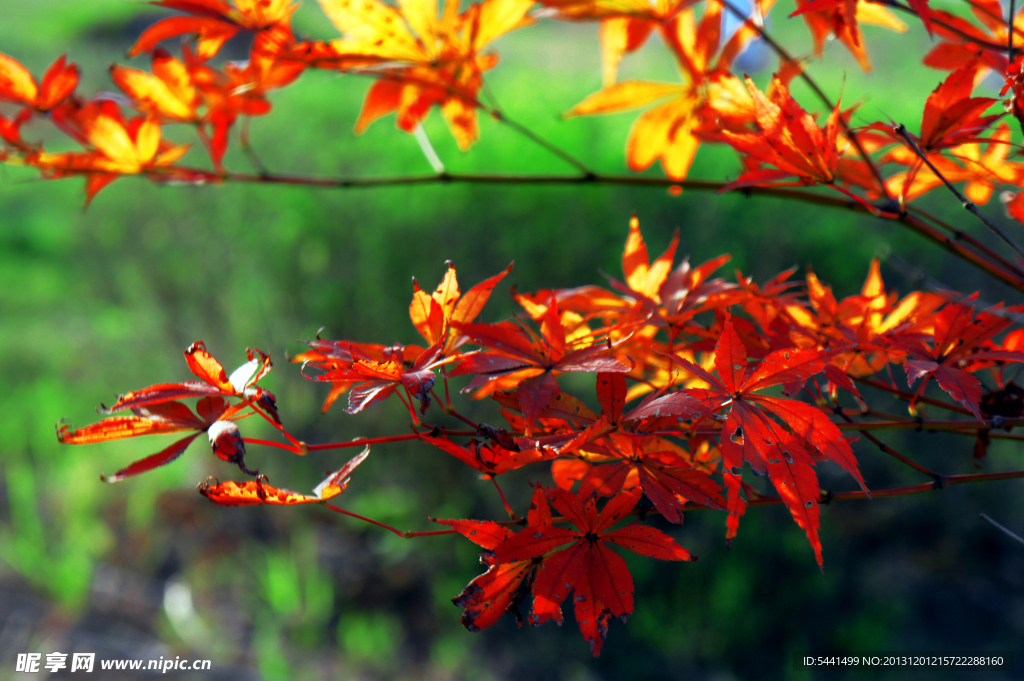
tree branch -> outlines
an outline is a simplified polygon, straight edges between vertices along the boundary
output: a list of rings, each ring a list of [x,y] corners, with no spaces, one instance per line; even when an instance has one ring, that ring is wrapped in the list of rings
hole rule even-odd
[[[1003,231],[984,216],[973,202],[968,199],[939,171],[917,144],[907,131],[904,125],[900,123],[892,128],[908,145],[929,168],[959,200],[964,208],[971,213],[980,221],[1015,251],[1019,256],[1024,257],[1024,250]]]
[[[667,178],[611,175],[596,173],[581,175],[516,175],[448,173],[370,178],[319,178],[279,174],[253,174],[230,172],[220,174],[196,168],[175,167],[150,169],[138,174],[156,182],[183,182],[218,184],[234,182],[340,189],[371,188],[453,183],[507,185],[561,184],[566,185],[606,185],[660,187],[669,188],[675,186],[698,191],[721,191],[728,183],[702,180],[674,180]],[[754,187],[739,189],[745,195],[763,195],[853,211],[896,221],[1014,289],[1024,293],[1024,277],[997,264],[909,213],[891,216],[881,211],[876,212],[861,202],[818,193],[775,186]],[[55,167],[42,169],[80,175],[88,175],[98,171],[67,169]],[[10,156],[4,162],[20,162],[20,157]],[[922,211],[914,211],[919,215],[935,220]]]

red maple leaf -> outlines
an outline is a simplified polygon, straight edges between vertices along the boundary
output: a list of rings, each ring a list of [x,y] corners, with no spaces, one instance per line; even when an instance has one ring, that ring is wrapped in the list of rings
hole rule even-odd
[[[824,130],[818,127],[814,119],[791,96],[786,85],[776,76],[766,94],[761,92],[751,80],[747,78],[747,87],[754,101],[759,133],[737,133],[726,130],[708,135],[727,143],[757,162],[774,166],[775,169],[750,169],[725,187],[722,191],[751,186],[773,185],[786,178],[796,176],[799,184],[833,184],[837,177],[840,154],[837,143],[840,126],[840,105],[836,105],[829,117]]]
[[[934,329],[931,337],[918,333],[905,333],[892,336],[892,342],[910,355],[904,364],[910,386],[923,378],[915,396],[922,394],[932,376],[941,388],[966,407],[979,419],[985,420],[980,408],[982,394],[980,380],[961,367],[980,360],[1024,361],[1024,352],[993,348],[989,342],[994,336],[1008,328],[1014,320],[1002,315],[1001,305],[979,312],[969,305],[949,302],[934,317]],[[975,293],[968,301],[976,299]]]
[[[249,415],[239,413],[250,404],[243,402],[231,406],[221,397],[204,397],[197,402],[195,415],[184,403],[166,400],[132,408],[133,416],[117,416],[107,418],[83,428],[71,429],[66,425],[58,425],[57,438],[63,444],[88,444],[128,438],[143,435],[179,432],[193,430],[197,432],[173,443],[157,453],[135,462],[111,476],[100,476],[103,481],[113,483],[167,464],[179,457],[194,439],[204,432],[208,434],[214,454],[223,460],[236,464],[247,474],[255,475],[259,471],[251,471],[244,465],[245,447],[234,421]]]
[[[556,299],[552,295],[541,323],[541,336],[527,328],[507,322],[496,324],[462,324],[453,321],[453,326],[472,342],[486,349],[465,355],[450,375],[477,374],[463,392],[477,390],[475,397],[486,397],[495,391],[515,388],[528,433],[539,416],[559,389],[555,374],[563,372],[628,372],[632,367],[607,354],[611,345],[600,342],[589,336],[573,341],[568,340]]]
[[[587,445],[585,454],[576,460],[560,460],[553,463],[553,477],[561,488],[570,489],[575,480],[581,480],[579,495],[613,496],[624,490],[639,486],[666,520],[681,525],[683,507],[687,501],[719,510],[726,510],[719,485],[711,479],[709,473],[694,467],[679,452],[677,448],[661,437],[611,433],[599,446]]]
[[[536,626],[549,619],[562,623],[561,603],[575,590],[573,601],[577,622],[594,655],[599,654],[607,633],[608,621],[612,615],[625,619],[633,610],[633,581],[625,561],[606,544],[614,544],[645,556],[666,560],[694,560],[688,552],[659,530],[642,524],[634,524],[615,530],[610,529],[633,510],[642,492],[638,489],[622,493],[610,499],[599,514],[593,496],[583,500],[565,490],[554,488],[547,491],[548,501],[578,529],[574,530],[549,524],[525,528],[494,548],[493,563],[501,564],[544,557],[532,586],[534,599],[530,623]]]
[[[494,624],[507,612],[513,614],[521,627],[524,621],[518,607],[528,594],[536,567],[542,562],[540,557],[495,564],[492,552],[481,556],[482,562],[490,566],[487,572],[473,579],[459,595],[452,599],[454,604],[465,609],[460,620],[468,630],[475,633]],[[434,520],[449,526],[485,549],[493,550],[515,534],[510,529],[492,521],[468,520]],[[539,487],[535,490],[527,519],[527,528],[551,525],[550,509],[545,497],[546,491]]]
[[[721,447],[728,498],[729,521],[728,538],[733,538],[746,503],[740,497],[743,462],[749,462],[755,471],[767,474],[799,526],[805,530],[818,562],[822,566],[821,545],[818,537],[819,519],[818,499],[820,494],[812,452],[838,464],[866,488],[850,446],[834,423],[818,408],[796,400],[762,395],[756,392],[777,385],[804,381],[824,370],[829,361],[840,350],[799,349],[793,348],[774,351],[749,371],[747,361],[748,351],[733,328],[732,318],[728,316],[716,348],[715,362],[718,378],[685,359],[674,357],[674,361],[709,384],[709,390],[690,389],[685,393],[699,398],[711,409],[731,408],[721,431]]]
[[[247,350],[248,361],[228,376],[221,363],[210,354],[202,341],[196,341],[185,350],[185,358],[190,370],[200,380],[169,384],[158,384],[139,390],[120,395],[114,405],[108,408],[102,404],[101,413],[111,413],[186,398],[212,396],[237,397],[256,402],[276,415],[273,395],[255,384],[272,369],[271,357],[258,350]]]
[[[340,382],[353,385],[349,394],[348,414],[358,413],[371,404],[385,400],[401,385],[410,399],[410,413],[414,421],[419,421],[411,406],[413,397],[421,403],[420,414],[424,413],[431,402],[430,392],[436,380],[434,369],[457,359],[457,357],[443,357],[446,337],[441,337],[433,346],[417,354],[411,364],[407,366],[402,346],[394,346],[382,362],[362,354],[354,344],[350,344],[349,352],[353,359],[347,367],[336,369],[318,376],[311,377],[311,380],[325,382]]]

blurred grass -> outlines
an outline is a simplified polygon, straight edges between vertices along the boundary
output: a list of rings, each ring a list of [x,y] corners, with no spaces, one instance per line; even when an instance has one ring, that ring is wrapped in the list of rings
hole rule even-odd
[[[694,513],[675,535],[702,560],[684,567],[629,558],[637,585],[637,611],[627,627],[614,622],[603,657],[594,662],[573,625],[516,631],[510,620],[474,637],[463,630],[450,600],[478,571],[476,546],[449,537],[409,542],[318,509],[213,509],[192,488],[207,476],[236,476],[199,442],[174,464],[117,486],[102,485],[97,478],[162,447],[160,438],[86,447],[58,447],[52,427],[61,417],[83,426],[97,418],[92,408],[121,391],[189,377],[180,352],[198,338],[231,370],[251,345],[272,352],[278,366],[268,379],[289,428],[311,442],[388,434],[404,429],[401,404],[376,405],[358,417],[318,411],[326,389],[304,380],[284,358],[324,325],[326,337],[385,343],[418,339],[406,316],[412,275],[431,288],[453,259],[464,288],[516,261],[508,282],[525,291],[602,282],[601,271],[617,275],[629,216],[636,211],[652,251],[660,252],[678,227],[682,252],[697,262],[731,251],[734,265],[760,281],[791,265],[809,265],[842,296],[857,291],[874,253],[890,248],[954,287],[1005,300],[1007,292],[892,223],[778,200],[618,187],[487,187],[460,185],[333,191],[261,186],[161,187],[130,179],[118,180],[83,213],[81,181],[41,182],[30,172],[2,166],[0,190],[0,374],[6,379],[0,412],[0,571],[6,585],[25,585],[71,631],[98,616],[124,619],[99,605],[98,572],[111,566],[185,589],[195,610],[158,607],[135,624],[176,652],[214,655],[214,664],[256,670],[264,678],[741,678],[790,676],[791,651],[1010,645],[1024,635],[1021,556],[973,523],[978,508],[1019,520],[1022,505],[1008,483],[944,491],[941,497],[840,505],[822,512],[827,573],[819,576],[803,535],[781,508],[751,511],[731,552],[722,551],[724,524],[718,514]],[[622,150],[634,113],[563,121],[558,116],[601,86],[595,26],[545,22],[500,41],[502,61],[488,82],[507,114],[604,172],[625,172]],[[386,118],[358,137],[350,133],[369,81],[313,71],[273,98],[275,112],[251,123],[255,149],[272,170],[323,176],[379,176],[430,171],[417,143]],[[343,498],[346,506],[404,529],[427,529],[426,517],[501,517],[492,489],[452,460],[416,446],[377,447]],[[0,48],[39,73],[63,51],[84,68],[83,93],[110,89],[105,69],[155,15],[154,9],[118,0],[72,3],[43,0],[4,8]],[[865,31],[877,73],[864,75],[836,42],[809,69],[832,96],[862,102],[854,122],[890,117],[917,128],[923,99],[942,77],[905,57],[931,47],[922,29],[914,25],[905,37],[870,27]],[[484,119],[480,144],[463,156],[435,111],[424,129],[450,171],[568,173],[565,164],[511,130]],[[302,459],[252,446],[248,459],[278,484],[306,491],[348,454],[314,453]],[[970,441],[899,433],[889,443],[964,472],[970,457]],[[622,77],[675,79],[674,67],[656,40],[623,63]],[[721,179],[739,172],[733,152],[708,145],[699,152],[691,178]],[[784,3],[773,11],[771,30],[798,55],[811,50],[807,30]],[[880,485],[918,482],[859,446],[866,477]],[[295,15],[297,33],[330,38],[336,33],[311,2]],[[936,195],[926,203],[966,230],[975,230],[948,196]],[[520,507],[538,471],[523,471],[502,484]],[[1017,448],[997,442],[989,466],[1020,466]],[[514,306],[499,290],[481,318],[501,320]],[[799,81],[792,92],[809,110],[824,110]],[[268,425],[246,421],[246,436],[273,437]],[[495,421],[490,405],[473,404],[470,413]],[[44,124],[26,130],[26,138],[53,136]],[[246,170],[246,160],[233,148],[227,165]],[[822,481],[839,489],[850,481],[827,473]],[[907,284],[887,269],[887,283],[905,292]],[[25,649],[4,649],[0,665]],[[943,612],[926,609],[939,593]],[[751,74],[763,86],[771,70]]]

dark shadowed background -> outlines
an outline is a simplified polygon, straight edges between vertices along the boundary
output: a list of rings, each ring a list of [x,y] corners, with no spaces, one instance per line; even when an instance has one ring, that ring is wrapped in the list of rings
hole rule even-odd
[[[325,337],[384,343],[417,341],[407,313],[413,275],[432,289],[452,259],[464,288],[517,263],[480,318],[495,322],[515,312],[505,284],[524,290],[603,283],[602,271],[618,276],[629,216],[636,211],[651,249],[659,254],[679,228],[682,252],[698,263],[727,251],[734,265],[760,282],[791,265],[810,266],[842,296],[857,292],[873,255],[894,252],[950,287],[1017,304],[1019,298],[891,222],[766,198],[615,187],[481,187],[460,185],[340,191],[254,186],[158,187],[136,179],[118,180],[83,211],[82,181],[43,182],[32,171],[0,166],[0,678],[12,677],[18,652],[96,652],[98,658],[211,658],[212,671],[165,675],[169,679],[656,679],[841,678],[792,669],[794,652],[1015,650],[1024,638],[1024,548],[977,518],[981,511],[1024,532],[1022,481],[963,486],[916,497],[832,504],[821,513],[826,572],[820,574],[803,533],[781,507],[751,509],[730,552],[724,549],[724,515],[694,511],[680,529],[662,525],[701,560],[672,565],[629,555],[637,590],[636,611],[627,626],[614,621],[602,657],[594,660],[573,622],[518,630],[510,617],[480,635],[467,633],[451,600],[479,570],[476,547],[458,536],[404,540],[318,507],[229,509],[212,506],[194,490],[207,476],[238,477],[200,441],[173,465],[113,486],[98,478],[163,447],[159,438],[84,447],[59,446],[53,426],[62,417],[79,426],[96,420],[95,406],[133,388],[190,378],[181,353],[199,339],[231,370],[252,346],[273,353],[276,368],[267,380],[290,430],[312,443],[406,432],[401,405],[393,400],[354,416],[318,408],[326,392],[286,361],[323,325]],[[596,25],[543,23],[498,42],[502,60],[489,82],[505,112],[604,171],[620,173],[631,114],[562,121],[558,115],[601,86]],[[252,122],[253,145],[270,169],[301,174],[368,176],[430,172],[418,143],[385,118],[359,138],[351,133],[368,80],[312,71],[272,98],[274,114]],[[426,517],[502,517],[492,488],[452,458],[418,444],[379,445],[355,475],[341,505],[404,529],[435,529]],[[39,74],[63,51],[84,68],[83,94],[112,89],[105,70],[160,13],[135,2],[37,0],[3,7],[0,48]],[[924,98],[943,76],[917,64],[931,42],[916,25],[905,35],[866,28],[877,73],[865,76],[838,43],[810,68],[827,90],[872,118],[890,117],[917,130]],[[484,119],[480,144],[461,155],[435,111],[424,128],[449,170],[567,172],[571,169],[508,128]],[[315,453],[303,458],[253,445],[247,459],[279,485],[307,490],[351,452]],[[970,438],[902,432],[883,439],[945,474],[972,472]],[[857,442],[862,470],[871,488],[927,482]],[[657,40],[623,65],[622,77],[678,78]],[[785,1],[773,11],[771,28],[798,54],[811,50],[807,30]],[[739,167],[730,149],[702,148],[690,177],[710,180],[735,175]],[[294,18],[298,35],[324,38],[337,36],[314,2]],[[967,230],[977,231],[951,196],[936,192],[925,205]],[[521,509],[531,480],[550,480],[543,466],[513,474],[504,486]],[[1008,471],[1024,464],[1019,446],[996,443],[983,466]],[[776,61],[754,52],[743,64],[763,85]],[[914,286],[890,261],[882,266],[887,285],[905,293]],[[822,485],[837,491],[855,487],[848,477],[826,467]],[[266,424],[246,422],[245,436],[273,437]],[[798,82],[793,93],[809,110],[822,109]],[[472,404],[470,413],[496,422],[493,404]],[[904,678],[911,674],[856,671],[850,678]],[[45,124],[26,129],[27,139],[54,138]],[[229,154],[228,167],[249,170],[237,149]],[[995,201],[984,210],[1003,224],[1008,222]],[[189,142],[188,130],[168,128],[170,137]],[[203,163],[198,147],[185,161]]]

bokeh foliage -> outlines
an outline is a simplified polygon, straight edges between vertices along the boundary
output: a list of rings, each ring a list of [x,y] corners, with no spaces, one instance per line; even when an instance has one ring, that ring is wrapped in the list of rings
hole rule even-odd
[[[311,442],[383,435],[404,430],[400,404],[377,405],[358,417],[318,411],[325,387],[309,384],[285,358],[324,325],[328,336],[371,342],[414,341],[407,315],[411,276],[432,287],[451,258],[467,286],[517,261],[510,279],[522,290],[601,283],[601,272],[617,274],[629,216],[636,211],[652,249],[660,251],[678,227],[683,251],[698,262],[729,251],[735,266],[760,281],[791,265],[809,265],[844,296],[858,287],[873,254],[892,251],[955,288],[1015,302],[1006,292],[893,224],[779,200],[611,187],[516,187],[455,185],[336,191],[260,186],[160,187],[129,179],[116,182],[83,213],[80,181],[41,182],[28,172],[4,167],[0,195],[0,371],[5,386],[0,413],[0,590],[32,596],[0,599],[1,616],[26,632],[0,647],[5,673],[17,652],[76,646],[98,625],[109,634],[103,644],[129,658],[148,650],[210,658],[227,678],[702,678],[809,677],[791,670],[793,651],[1011,649],[1024,637],[1024,553],[976,519],[980,510],[1019,524],[1024,508],[1016,480],[920,497],[832,506],[822,514],[827,572],[819,575],[802,535],[782,509],[755,509],[730,553],[723,550],[724,517],[711,512],[693,513],[674,535],[702,560],[684,566],[628,559],[637,583],[637,613],[626,628],[618,624],[597,662],[570,627],[516,630],[511,620],[475,637],[462,629],[450,600],[478,570],[475,546],[454,537],[403,540],[320,509],[218,509],[193,491],[207,475],[233,476],[199,441],[174,465],[111,487],[97,479],[145,453],[143,440],[72,449],[56,444],[55,421],[91,422],[93,406],[125,390],[188,376],[180,351],[199,338],[230,368],[242,361],[247,345],[271,352],[277,364],[269,379],[289,428]],[[560,121],[557,116],[600,86],[596,32],[593,25],[545,24],[499,42],[502,61],[489,84],[507,114],[603,170],[620,171],[630,115]],[[313,71],[274,98],[275,113],[252,123],[254,146],[269,168],[319,175],[378,176],[430,171],[416,141],[382,120],[358,138],[350,132],[368,81]],[[425,517],[501,517],[491,488],[441,453],[402,443],[376,448],[342,499],[346,507],[406,529],[431,529]],[[110,88],[105,69],[156,15],[145,6],[114,0],[76,3],[42,0],[4,8],[0,48],[38,72],[63,51],[84,68],[84,92]],[[924,53],[929,39],[917,26],[905,37],[867,29],[878,73],[864,75],[841,48],[811,67],[828,89],[915,127],[924,97],[941,77],[902,55]],[[450,171],[563,172],[564,164],[510,130],[485,119],[480,144],[463,156],[435,114],[425,129]],[[250,459],[277,484],[306,490],[346,454],[295,456],[253,446]],[[969,466],[970,440],[910,433],[886,441],[953,473]],[[669,60],[655,43],[623,65],[622,74],[674,78]],[[731,150],[705,147],[690,177],[716,179],[738,172]],[[869,485],[919,483],[858,444]],[[782,2],[770,28],[796,52],[810,51],[806,30]],[[295,16],[296,33],[329,38],[334,31],[312,2]],[[1020,466],[1018,448],[994,445],[987,467]],[[510,298],[498,292],[482,317],[492,322],[514,312]],[[966,223],[951,198],[935,195],[930,205],[958,224]],[[910,286],[894,268],[885,268],[886,280],[904,291]],[[244,423],[246,436],[271,437],[264,424]],[[796,83],[793,94],[813,111],[815,101]],[[480,403],[473,414],[496,419],[494,407]],[[245,169],[247,160],[233,151],[227,165]],[[26,138],[50,134],[41,124],[26,130]],[[839,488],[851,482],[837,475],[822,480]]]

